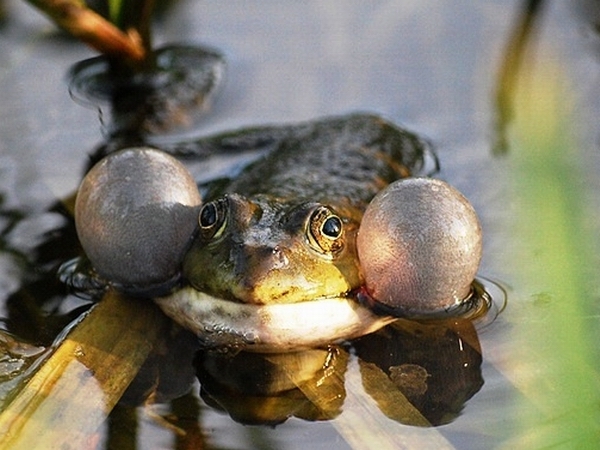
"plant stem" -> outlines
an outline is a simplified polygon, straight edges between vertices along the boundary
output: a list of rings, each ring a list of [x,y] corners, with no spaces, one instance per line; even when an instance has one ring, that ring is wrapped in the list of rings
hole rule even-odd
[[[87,448],[101,425],[131,382],[165,330],[166,318],[154,304],[146,300],[128,298],[110,290],[98,305],[74,328],[56,349],[50,358],[46,360],[0,415],[0,448],[22,449],[43,448]]]
[[[151,48],[151,22],[155,4],[155,0],[109,0],[110,20],[122,30],[127,33],[134,29],[141,38],[142,45],[148,52]]]
[[[137,29],[131,28],[124,32],[104,18],[87,7],[83,1],[79,0],[26,0],[45,13],[59,26],[71,34],[107,56],[126,63],[134,67],[145,61],[149,47],[145,46],[145,40],[149,42],[149,37],[144,38]],[[149,35],[149,29],[143,31]]]

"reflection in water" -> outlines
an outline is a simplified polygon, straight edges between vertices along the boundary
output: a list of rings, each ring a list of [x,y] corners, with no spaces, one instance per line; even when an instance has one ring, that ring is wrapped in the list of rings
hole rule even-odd
[[[400,320],[378,332],[355,340],[350,347],[333,347],[288,354],[260,354],[240,352],[234,355],[212,352],[199,353],[197,375],[201,383],[201,395],[209,405],[228,412],[234,420],[247,424],[278,424],[293,416],[307,420],[319,420],[332,419],[341,413],[345,396],[343,378],[347,367],[349,352],[358,355],[363,387],[388,417],[407,425],[434,426],[448,423],[458,416],[464,405],[483,385],[481,370],[481,351],[475,327],[470,320],[454,319],[449,321],[416,322]]]
[[[64,203],[56,203],[47,211],[60,219],[60,226],[44,233],[39,237],[40,243],[31,250],[12,247],[11,252],[19,257],[24,270],[19,289],[7,296],[5,307],[6,311],[3,320],[5,328],[12,333],[27,341],[46,346],[50,345],[64,328],[91,306],[87,303],[66,295],[67,291],[56,275],[57,268],[67,259],[73,258],[80,251],[73,221]],[[21,221],[27,217],[24,213]]]
[[[481,370],[482,357],[476,330],[470,320],[455,319],[450,321],[423,323],[400,320],[377,333],[358,339],[354,344],[360,360],[362,378],[365,389],[377,402],[382,411],[390,418],[411,425],[422,425],[422,422],[411,423],[412,417],[405,414],[396,403],[389,401],[388,390],[382,388],[379,375],[381,370],[387,377],[386,387],[399,392],[434,426],[448,423],[458,416],[466,401],[474,395],[483,385]]]
[[[98,57],[80,62],[73,67],[70,76],[70,92],[74,99],[97,107],[109,141],[114,146],[117,141],[125,140],[130,144],[143,142],[147,136],[172,131],[175,127],[189,126],[200,108],[207,108],[216,88],[220,85],[224,70],[224,60],[221,54],[213,50],[194,46],[168,46],[154,51],[155,66],[151,69],[131,76],[119,76],[111,71],[110,60],[104,57]]]
[[[126,415],[128,426],[111,417],[109,439],[121,440],[118,430],[129,433],[135,432],[134,408],[142,404],[150,420],[166,429],[170,429],[178,439],[199,439],[200,408],[197,397],[190,392],[195,375],[200,382],[200,396],[208,406],[228,413],[235,421],[245,424],[274,426],[294,417],[309,421],[331,420],[343,413],[346,394],[345,378],[351,358],[357,358],[364,390],[388,417],[403,424],[424,427],[443,425],[453,421],[460,413],[464,405],[483,385],[481,370],[482,355],[474,323],[486,325],[485,314],[496,315],[505,298],[496,299],[488,304],[489,297],[480,303],[489,305],[474,321],[469,319],[435,320],[420,322],[401,319],[376,333],[362,337],[345,345],[283,354],[200,350],[198,342],[192,334],[176,327],[164,334],[122,399],[117,409],[110,417]],[[160,405],[170,404],[170,413],[159,413]],[[482,284],[476,291],[482,293]]]
[[[199,345],[194,335],[177,327],[173,326],[160,336],[160,339],[142,366],[138,374],[129,386],[123,395],[120,402],[125,405],[136,406],[142,404],[151,398],[152,402],[160,403],[169,401],[185,394],[189,391],[194,381],[195,371],[193,363],[194,354],[198,349]]]
[[[332,419],[340,413],[345,395],[343,388],[335,381],[345,373],[348,355],[344,350],[338,347],[332,347],[328,349],[318,349],[292,353],[278,354],[261,354],[241,352],[236,355],[209,352],[199,353],[197,375],[201,384],[201,396],[210,406],[227,411],[234,420],[246,424],[260,424],[273,425],[283,422],[292,416],[312,421]],[[316,393],[318,402],[308,398],[304,393],[308,389]]]
[[[0,294],[4,296],[18,289],[19,282],[23,274],[23,268],[26,264],[27,258],[23,251],[11,244],[11,234],[13,231],[24,218],[25,214],[19,210],[6,207],[5,193],[0,191]]]
[[[101,448],[136,448],[135,443],[138,437],[141,417],[169,432],[174,436],[177,442],[174,448],[204,448],[205,436],[201,429],[201,409],[200,398],[191,390],[195,380],[194,358],[199,346],[194,335],[176,326],[166,328],[137,374],[117,404],[108,417],[105,442]],[[168,409],[168,413],[163,413],[164,407]]]
[[[344,381],[350,358],[357,358],[364,390],[388,417],[403,424],[423,427],[443,425],[452,421],[459,415],[465,404],[483,385],[481,370],[482,357],[477,332],[471,320],[459,319],[419,322],[400,319],[393,324],[373,334],[362,337],[345,345],[283,354],[201,350],[193,334],[177,329],[164,335],[123,397],[119,406],[112,416],[133,415],[135,406],[144,404],[149,419],[180,436],[199,437],[200,408],[196,397],[190,393],[195,373],[200,383],[200,397],[211,407],[228,413],[235,421],[245,424],[274,426],[294,417],[309,421],[331,420],[343,414],[346,389]],[[117,431],[125,426],[113,418],[110,423],[112,439],[122,439]],[[167,403],[172,406],[169,414],[152,413],[155,407]],[[130,424],[126,431],[132,434],[136,423],[128,416]]]

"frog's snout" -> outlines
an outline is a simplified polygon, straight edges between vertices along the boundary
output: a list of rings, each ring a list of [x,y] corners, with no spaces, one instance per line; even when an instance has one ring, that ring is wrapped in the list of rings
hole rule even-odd
[[[243,244],[233,252],[232,259],[234,269],[236,284],[233,288],[233,294],[240,300],[246,303],[263,303],[264,299],[280,297],[286,294],[288,290],[279,283],[273,282],[277,274],[290,268],[289,250],[279,245],[249,245]]]

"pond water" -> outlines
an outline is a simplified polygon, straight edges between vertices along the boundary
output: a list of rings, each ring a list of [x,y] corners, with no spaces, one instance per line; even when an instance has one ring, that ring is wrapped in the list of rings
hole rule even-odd
[[[248,126],[307,120],[357,111],[374,112],[413,130],[433,143],[441,165],[439,176],[461,190],[478,211],[484,231],[484,251],[480,274],[496,299],[507,292],[507,306],[495,321],[477,331],[482,358],[464,362],[481,367],[451,418],[436,427],[413,426],[386,417],[375,406],[356,355],[368,351],[369,342],[359,343],[345,357],[345,402],[332,420],[307,420],[299,413],[275,427],[243,425],[217,409],[207,395],[201,396],[197,379],[188,393],[171,402],[155,404],[154,413],[191,413],[192,429],[203,448],[382,448],[369,440],[353,439],[365,426],[365,435],[390,436],[390,448],[537,448],[542,446],[576,446],[574,434],[547,433],[544,430],[570,428],[571,404],[553,396],[557,391],[581,395],[568,379],[580,372],[581,366],[572,366],[573,374],[559,367],[565,351],[591,358],[582,363],[596,373],[582,398],[594,406],[583,411],[598,413],[597,349],[553,345],[555,336],[581,333],[586,342],[594,342],[598,336],[597,246],[595,239],[585,241],[592,255],[582,279],[588,283],[573,316],[553,318],[553,305],[572,301],[540,274],[546,257],[560,250],[525,239],[516,231],[524,219],[518,175],[523,157],[509,128],[507,154],[495,155],[498,75],[511,35],[526,1],[180,1],[159,21],[155,29],[157,43],[192,42],[217,48],[227,57],[226,81],[211,107],[192,128],[181,133],[191,137]],[[73,232],[58,236],[56,231],[67,224],[55,205],[75,191],[88,164],[88,155],[103,141],[96,110],[71,100],[65,76],[74,63],[94,55],[81,44],[59,35],[46,19],[23,2],[5,1],[0,25],[0,317],[15,341],[4,345],[1,395],[3,400],[29,367],[88,303],[67,293],[62,285],[40,276],[79,251]],[[530,81],[525,88],[542,84],[550,61],[554,71],[560,70],[569,96],[560,107],[570,116],[569,132],[577,152],[569,149],[569,159],[557,174],[576,170],[571,182],[584,211],[580,232],[597,237],[600,226],[598,190],[598,116],[600,114],[600,96],[596,93],[600,76],[600,7],[595,1],[544,2],[523,56],[522,75]],[[113,436],[121,423],[130,448],[185,448],[177,432],[141,409],[117,408],[110,420]],[[418,367],[405,367],[405,374],[419,378]],[[473,329],[455,331],[465,343]],[[110,440],[108,432],[99,438],[101,448]],[[220,161],[211,170],[232,170]],[[368,435],[369,426],[379,427],[376,434]],[[550,203],[553,180],[546,186]],[[203,362],[214,369],[219,362]],[[207,166],[192,166],[197,173]]]

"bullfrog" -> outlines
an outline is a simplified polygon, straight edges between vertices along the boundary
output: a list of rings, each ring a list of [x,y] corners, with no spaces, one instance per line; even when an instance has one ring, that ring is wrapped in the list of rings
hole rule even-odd
[[[248,167],[217,192],[213,192],[200,210],[197,233],[183,263],[183,275],[195,289],[232,301],[255,304],[293,303],[344,294],[364,284],[356,252],[356,236],[364,210],[375,194],[392,181],[409,176],[420,160],[423,149],[422,141],[413,134],[395,127],[374,116],[358,115],[345,119],[333,119],[298,128],[274,151]]]
[[[356,249],[356,236],[365,208],[379,191],[395,180],[411,176],[423,168],[427,146],[417,135],[370,114],[356,114],[297,125],[278,130],[277,143],[266,155],[248,166],[234,178],[208,187],[198,218],[198,227],[183,261],[182,276],[188,285],[171,295],[156,300],[168,315],[196,332],[209,346],[223,343],[261,350],[307,347],[332,340],[360,335],[381,327],[394,319],[377,315],[357,302],[353,292],[364,284]],[[245,136],[252,142],[259,142],[257,130]]]
[[[457,308],[467,307],[480,257],[481,232],[477,217],[467,200],[440,180],[414,177],[428,169],[428,147],[417,135],[370,114],[355,114],[287,126],[262,127],[217,135],[159,150],[145,147],[125,149],[109,155],[91,169],[80,186],[75,207],[75,218],[79,239],[96,272],[113,287],[138,296],[150,296],[173,320],[196,333],[205,347],[233,347],[258,351],[298,350],[354,338],[375,331],[399,317],[415,317],[461,313]],[[214,180],[197,186],[187,167],[164,151],[193,158],[216,153],[254,151],[262,154],[231,178]]]

